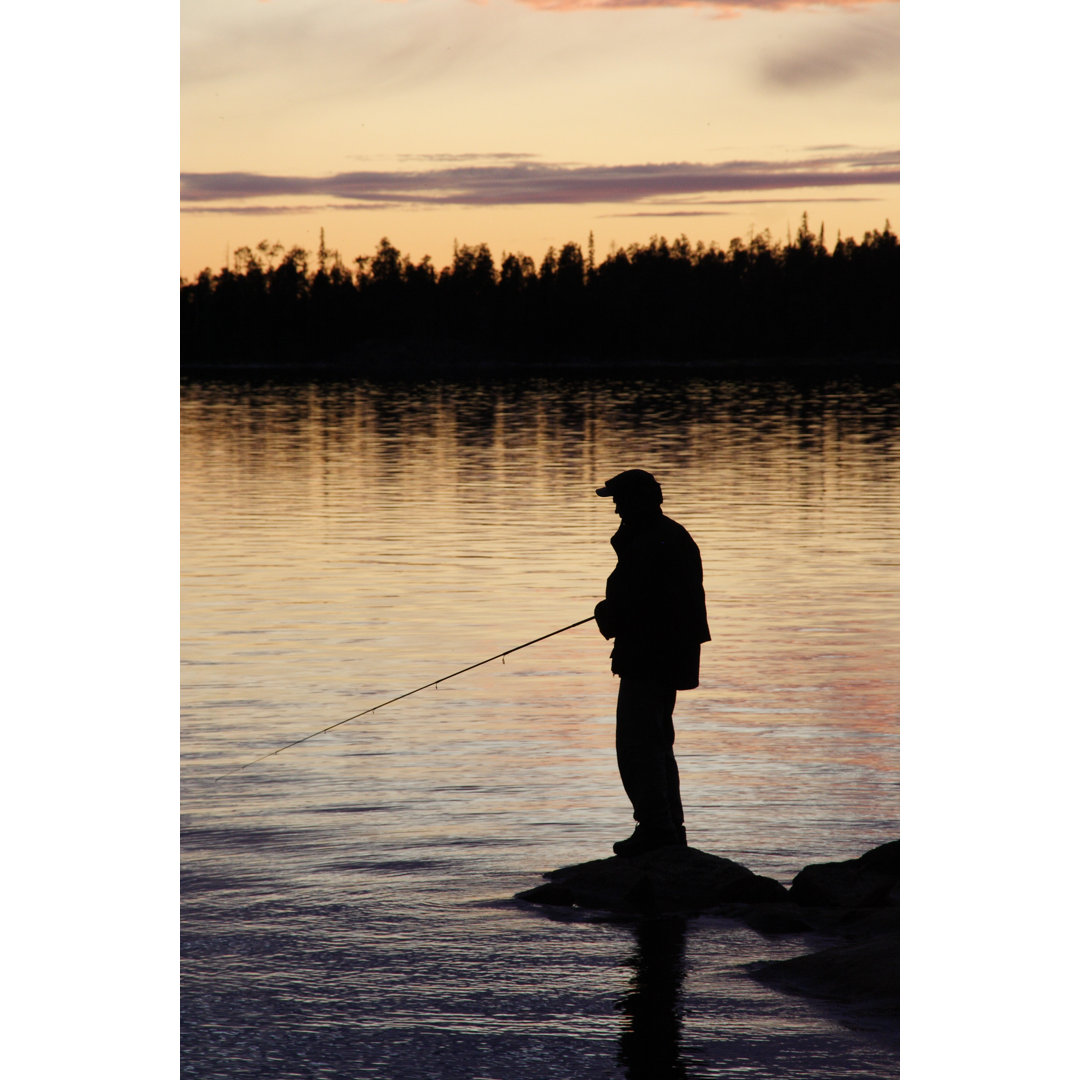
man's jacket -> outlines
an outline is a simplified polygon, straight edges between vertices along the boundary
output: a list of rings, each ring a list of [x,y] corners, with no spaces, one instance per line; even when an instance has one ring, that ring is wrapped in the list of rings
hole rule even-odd
[[[687,530],[658,510],[653,514],[623,522],[611,541],[619,560],[607,581],[605,598],[594,609],[598,627],[605,638],[613,638],[612,671],[620,676],[655,680],[674,689],[693,689],[699,682],[700,645],[710,640],[702,578],[700,551]]]

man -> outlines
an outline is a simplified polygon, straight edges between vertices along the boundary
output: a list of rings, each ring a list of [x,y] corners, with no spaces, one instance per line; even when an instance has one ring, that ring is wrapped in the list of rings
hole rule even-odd
[[[698,687],[700,644],[709,641],[700,551],[687,531],[661,511],[661,487],[650,473],[635,468],[617,475],[596,491],[599,496],[612,498],[621,523],[611,542],[619,560],[607,582],[605,599],[595,607],[597,625],[606,639],[614,638],[611,669],[620,679],[616,718],[616,751],[621,780],[632,805],[637,826],[632,836],[613,845],[616,855],[631,856],[661,847],[686,844],[677,764],[673,753],[674,733],[672,717],[677,691]]]

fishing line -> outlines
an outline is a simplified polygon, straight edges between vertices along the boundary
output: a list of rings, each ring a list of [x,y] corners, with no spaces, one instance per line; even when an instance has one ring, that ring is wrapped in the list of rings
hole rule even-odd
[[[504,665],[506,656],[593,620],[595,615],[589,617],[492,656],[402,694],[287,744],[229,771],[215,778],[215,782],[316,737],[327,733],[351,721],[373,713],[378,710],[428,688],[437,687],[441,683],[498,659],[502,658]]]

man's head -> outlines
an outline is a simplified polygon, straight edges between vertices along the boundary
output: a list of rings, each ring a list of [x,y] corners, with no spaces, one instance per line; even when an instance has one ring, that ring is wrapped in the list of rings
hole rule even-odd
[[[610,497],[614,499],[616,513],[623,517],[658,510],[663,500],[662,490],[659,484],[651,474],[639,469],[632,469],[621,473],[606,481],[603,487],[596,489],[596,494],[602,497]]]

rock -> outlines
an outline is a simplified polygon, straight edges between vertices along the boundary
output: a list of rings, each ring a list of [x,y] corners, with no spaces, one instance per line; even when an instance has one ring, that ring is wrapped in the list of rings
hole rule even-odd
[[[899,839],[876,848],[855,860],[806,866],[795,878],[791,887],[791,899],[803,907],[832,907],[855,908],[897,906],[899,902],[900,844]]]
[[[572,890],[550,883],[546,883],[534,888],[518,893],[515,898],[533,903],[542,904],[553,906],[569,907],[574,905],[574,895]]]
[[[782,903],[788,900],[788,893],[778,881],[755,874],[736,862],[692,848],[668,847],[645,853],[631,858],[613,857],[562,868],[544,875],[551,883],[519,894],[515,898],[535,903],[580,907],[629,914],[691,913],[715,908],[726,903]]]
[[[751,928],[764,935],[776,935],[806,932],[816,929],[815,923],[796,905],[789,903],[765,903],[767,904],[748,905],[740,915],[742,921]]]
[[[839,945],[806,955],[782,961],[767,961],[755,965],[750,972],[758,980],[779,989],[859,1007],[860,1011],[884,1017],[894,1016],[899,1011],[899,932],[876,935],[865,941]]]
[[[808,866],[794,878],[790,897],[817,933],[846,940],[842,943],[789,960],[762,963],[751,968],[751,975],[775,988],[841,1004],[856,1018],[860,1026],[867,1024],[892,1031],[899,1018],[899,904],[900,844],[896,840],[869,851],[858,859]]]
[[[580,907],[633,916],[716,914],[739,920],[764,935],[803,933],[835,944],[795,959],[757,963],[748,969],[752,976],[774,988],[832,1002],[843,1010],[842,1022],[876,1032],[890,1041],[898,1038],[899,996],[899,841],[893,841],[850,861],[808,866],[795,877],[790,894],[778,881],[755,874],[736,862],[691,848],[664,848],[632,858],[613,857],[562,868],[544,875],[548,883],[517,894],[516,899],[558,908]]]

